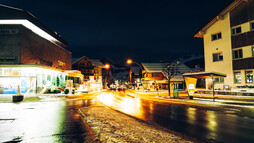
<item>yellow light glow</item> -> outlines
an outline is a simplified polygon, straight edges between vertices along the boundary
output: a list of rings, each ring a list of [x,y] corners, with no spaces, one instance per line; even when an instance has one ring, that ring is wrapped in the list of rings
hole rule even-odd
[[[105,64],[105,68],[108,69],[110,68],[110,65],[109,64]]]
[[[127,62],[127,64],[132,64],[132,60],[130,59],[128,59]]]
[[[0,24],[5,25],[9,24],[12,25],[16,24],[20,24],[31,30],[35,33],[43,38],[44,38],[49,41],[57,45],[57,46],[61,46],[59,45],[60,41],[59,41],[53,37],[49,34],[44,31],[29,21],[27,20],[21,19],[17,19],[19,20],[0,20]]]

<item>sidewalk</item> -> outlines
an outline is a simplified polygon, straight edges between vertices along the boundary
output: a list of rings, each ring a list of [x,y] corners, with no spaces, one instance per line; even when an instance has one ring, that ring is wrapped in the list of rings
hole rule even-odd
[[[219,105],[237,107],[243,107],[254,108],[254,96],[243,96],[225,95],[215,95],[215,102],[213,102],[213,95],[206,94],[195,94],[193,99],[189,99],[188,94],[183,92],[179,94],[179,98],[173,98],[172,92],[170,98],[167,91],[163,92],[146,92],[130,90],[128,91],[126,91],[129,96],[136,98],[141,98],[141,99],[157,101],[163,102],[181,104],[192,105],[196,105],[203,106],[201,105],[211,106],[215,106]]]

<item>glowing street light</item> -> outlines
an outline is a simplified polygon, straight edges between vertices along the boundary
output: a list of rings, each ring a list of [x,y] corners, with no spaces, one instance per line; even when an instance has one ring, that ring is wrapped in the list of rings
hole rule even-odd
[[[128,64],[132,64],[134,62],[130,59],[128,59],[126,63]]]
[[[128,65],[135,64],[139,66],[141,71],[141,78],[143,78],[142,71],[143,69],[141,65],[136,62],[134,62],[130,59],[129,58],[126,62]],[[130,82],[132,82],[132,80],[131,77],[132,79],[131,74],[131,69],[130,71]]]
[[[110,67],[110,65],[109,64],[105,64],[104,68],[105,66],[105,69],[109,69]]]

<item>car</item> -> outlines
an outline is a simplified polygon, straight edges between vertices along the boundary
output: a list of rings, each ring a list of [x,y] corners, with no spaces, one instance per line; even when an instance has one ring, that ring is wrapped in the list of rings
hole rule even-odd
[[[58,87],[49,87],[45,90],[44,94],[48,94],[61,93],[65,91],[61,88],[59,87]]]

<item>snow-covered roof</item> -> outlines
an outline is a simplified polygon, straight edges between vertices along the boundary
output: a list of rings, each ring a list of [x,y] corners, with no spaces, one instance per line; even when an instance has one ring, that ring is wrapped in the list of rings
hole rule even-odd
[[[163,68],[165,67],[165,63],[142,63],[142,65],[146,71],[147,72],[163,72]]]
[[[95,66],[99,67],[103,67],[105,65],[102,63],[98,60],[94,59],[90,59],[90,60]]]
[[[193,70],[186,65],[182,63],[176,64],[178,63],[174,63],[170,65],[175,68],[176,68],[176,70],[182,74],[188,72],[192,71]]]

